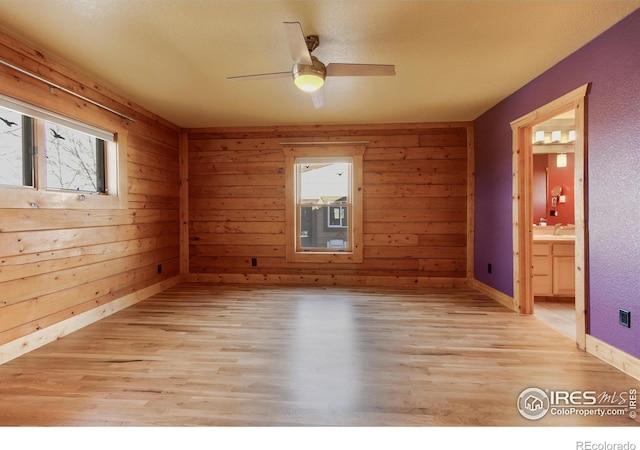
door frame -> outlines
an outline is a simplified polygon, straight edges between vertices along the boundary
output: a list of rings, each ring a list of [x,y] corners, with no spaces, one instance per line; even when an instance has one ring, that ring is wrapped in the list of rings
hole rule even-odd
[[[533,278],[532,255],[533,240],[533,191],[532,187],[533,161],[532,127],[564,112],[575,110],[575,124],[576,138],[574,146],[575,155],[574,182],[575,208],[575,298],[576,320],[576,345],[585,350],[587,329],[586,276],[586,227],[585,180],[586,116],[585,105],[589,84],[585,84],[555,100],[511,122],[512,134],[513,188],[513,260],[514,304],[517,311],[523,314],[533,314],[534,304],[532,284]]]

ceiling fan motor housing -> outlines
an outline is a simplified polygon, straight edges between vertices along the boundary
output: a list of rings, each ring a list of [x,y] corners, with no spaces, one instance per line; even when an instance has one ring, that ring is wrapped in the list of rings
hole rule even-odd
[[[316,58],[312,56],[312,65],[308,65],[299,63],[294,64],[292,71],[294,82],[300,89],[308,92],[312,92],[320,88],[324,83],[326,72],[326,66]]]

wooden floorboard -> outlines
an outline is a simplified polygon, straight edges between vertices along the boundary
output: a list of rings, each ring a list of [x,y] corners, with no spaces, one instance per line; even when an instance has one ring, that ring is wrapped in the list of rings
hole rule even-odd
[[[638,423],[628,417],[547,416],[535,422],[523,418],[516,409],[517,397],[526,388],[619,392],[638,386],[637,381],[576,348],[573,340],[532,316],[518,315],[473,289],[406,289],[226,286],[184,283],[19,358],[0,366],[0,426],[492,426],[630,426]]]

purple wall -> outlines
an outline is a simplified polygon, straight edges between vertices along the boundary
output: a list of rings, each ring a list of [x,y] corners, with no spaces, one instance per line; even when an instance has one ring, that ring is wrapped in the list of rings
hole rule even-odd
[[[510,122],[585,84],[591,83],[587,101],[587,243],[588,261],[587,284],[590,334],[635,356],[640,358],[640,9],[620,22],[476,119],[475,124],[475,275],[476,279],[509,295],[513,295],[512,229],[511,224],[511,135]],[[632,327],[628,329],[618,325],[618,309],[630,309]],[[488,263],[492,264],[492,274],[487,273]]]

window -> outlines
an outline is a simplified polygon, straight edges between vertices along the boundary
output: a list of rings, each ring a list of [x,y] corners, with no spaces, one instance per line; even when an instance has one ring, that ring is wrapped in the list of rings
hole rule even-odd
[[[0,188],[23,188],[2,196],[0,207],[68,208],[101,207],[118,207],[119,178],[117,172],[117,152],[115,134],[85,124],[0,95]]]
[[[33,186],[33,163],[32,148],[33,142],[32,119],[12,110],[0,107],[0,184],[4,185],[23,186]]]
[[[44,132],[47,136],[45,148],[47,173],[46,180],[46,187],[50,189],[71,190],[98,193],[105,193],[106,189],[105,185],[104,158],[105,141],[94,136],[51,122],[44,122]]]
[[[327,223],[327,228],[347,228],[348,220],[347,221],[348,213],[348,208],[345,206],[328,206]],[[346,198],[343,197],[345,200],[333,203],[341,203],[346,202]]]
[[[338,146],[325,147],[291,148],[285,150],[287,165],[287,257],[288,261],[341,262],[362,262],[362,156],[365,150],[360,147]]]

